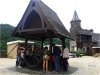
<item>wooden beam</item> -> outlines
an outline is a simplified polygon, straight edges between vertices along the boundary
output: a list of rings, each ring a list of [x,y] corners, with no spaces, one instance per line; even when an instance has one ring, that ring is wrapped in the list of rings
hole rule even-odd
[[[46,32],[47,30],[51,30],[51,28],[50,27],[47,27],[43,28],[37,28],[29,29],[19,30],[16,32],[30,32],[33,31],[31,32],[36,31],[41,31],[42,30]]]

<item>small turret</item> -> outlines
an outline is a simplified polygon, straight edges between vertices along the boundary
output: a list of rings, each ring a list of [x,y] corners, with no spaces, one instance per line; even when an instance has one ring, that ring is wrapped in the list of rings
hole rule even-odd
[[[78,16],[76,11],[74,11],[73,17],[70,23],[75,22],[73,21],[77,22],[75,21],[80,22],[81,22],[81,21]]]

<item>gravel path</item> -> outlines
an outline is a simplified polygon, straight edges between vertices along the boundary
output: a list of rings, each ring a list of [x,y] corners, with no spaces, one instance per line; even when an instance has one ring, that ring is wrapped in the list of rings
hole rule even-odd
[[[68,60],[70,64],[70,67],[67,73],[65,73],[62,71],[58,74],[61,75],[100,75],[100,70],[99,72],[100,68],[100,58],[96,58],[89,56],[85,56],[81,57],[77,58],[78,57],[74,58],[71,58]],[[2,58],[0,58],[0,75],[41,75],[39,74],[44,75],[43,73],[40,72],[42,71],[37,71],[26,69],[19,69],[16,67],[15,66],[16,59]],[[54,75],[57,73],[51,72],[49,74],[45,74],[46,75],[52,75],[50,74]]]

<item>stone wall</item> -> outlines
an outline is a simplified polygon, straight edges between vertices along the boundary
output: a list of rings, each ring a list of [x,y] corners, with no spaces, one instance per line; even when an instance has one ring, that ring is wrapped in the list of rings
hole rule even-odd
[[[2,50],[0,52],[0,58],[4,58],[7,57],[7,52]]]

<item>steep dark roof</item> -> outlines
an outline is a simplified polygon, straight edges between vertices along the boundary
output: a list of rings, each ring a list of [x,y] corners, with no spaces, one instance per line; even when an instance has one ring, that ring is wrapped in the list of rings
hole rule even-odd
[[[76,11],[74,11],[73,17],[71,21],[71,22],[76,21],[82,22],[81,21],[78,16]]]
[[[41,1],[38,1],[40,7],[43,13],[48,20],[58,33],[67,37],[70,37],[70,35],[68,31],[66,29],[61,21],[56,13],[45,4]],[[33,0],[33,1],[34,1],[35,0]]]
[[[100,47],[100,34],[96,33],[93,33],[92,40],[93,42],[97,42],[96,46],[99,47]]]
[[[81,34],[86,35],[92,35],[94,33],[88,30],[82,30],[84,29],[80,30],[76,30],[78,36],[79,35]]]
[[[73,38],[71,38],[70,33],[67,31],[67,29],[64,27],[63,23],[61,21],[57,15],[52,9],[49,8],[46,4],[43,3],[41,0],[30,0],[30,2],[23,16],[18,25],[17,26],[12,34],[12,36],[15,36],[15,37],[21,37],[21,38],[24,38],[26,34],[32,33],[32,35],[29,36],[34,36],[34,37],[32,37],[33,39],[37,39],[37,38],[41,40],[42,38],[46,38],[47,36],[46,35],[49,30],[50,32],[54,32],[52,33],[53,34],[53,37],[58,38],[59,37],[59,38],[70,38],[70,39],[73,39]],[[30,28],[30,29],[24,29],[27,28],[27,26],[29,26],[32,27],[33,26],[33,24],[31,24],[32,26],[30,26],[30,24],[29,21],[32,19],[31,17],[33,16],[33,19],[34,17],[38,17],[39,18],[40,17],[40,20],[41,22],[38,23],[42,24],[42,27],[39,27],[39,28]],[[35,10],[35,12],[34,13],[31,13],[32,11]],[[34,13],[37,14],[37,16],[34,15]],[[39,15],[39,17],[38,16]],[[36,12],[36,13],[35,13]],[[33,15],[34,15],[34,16]],[[35,24],[36,25],[36,24]],[[30,30],[31,29],[31,30]]]

